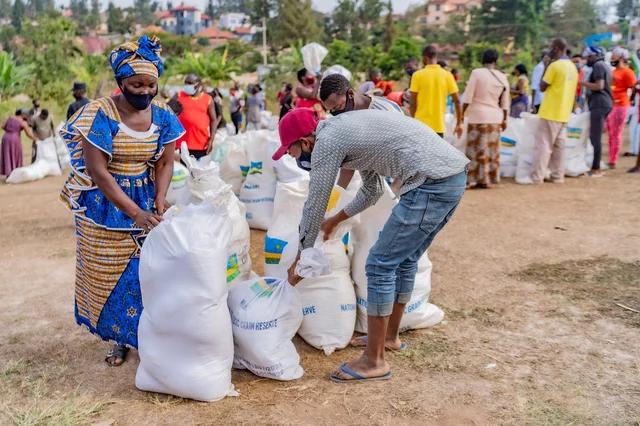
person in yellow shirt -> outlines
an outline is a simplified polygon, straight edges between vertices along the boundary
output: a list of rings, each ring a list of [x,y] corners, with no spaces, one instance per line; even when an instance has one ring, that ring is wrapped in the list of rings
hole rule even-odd
[[[411,116],[424,123],[440,136],[444,137],[445,127],[445,118],[447,97],[451,95],[455,109],[457,122],[455,132],[459,138],[462,133],[462,114],[458,94],[458,87],[452,74],[437,64],[437,49],[432,45],[428,45],[423,50],[423,62],[425,67],[412,75],[410,89],[411,94],[410,101],[410,110]]]
[[[545,94],[538,113],[539,119],[538,136],[535,140],[531,178],[532,182],[536,184],[544,182],[548,169],[551,175],[550,181],[556,183],[564,183],[565,154],[566,129],[575,100],[578,76],[576,67],[566,55],[567,41],[561,38],[556,38],[551,42],[549,55],[552,61],[545,71],[539,88]]]

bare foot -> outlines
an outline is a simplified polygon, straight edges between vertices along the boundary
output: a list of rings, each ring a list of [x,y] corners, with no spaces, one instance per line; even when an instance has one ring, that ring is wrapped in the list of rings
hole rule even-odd
[[[359,359],[346,363],[346,367],[356,373],[363,378],[375,378],[385,376],[390,372],[390,368],[386,361],[382,361],[380,364],[369,363],[366,354],[363,353]],[[335,377],[345,380],[354,380],[353,376],[346,373],[339,367],[332,375]]]
[[[112,367],[116,367],[121,366],[125,362],[126,356],[130,349],[123,345],[119,345],[115,344],[112,348],[107,354],[105,361],[108,365]]]
[[[394,338],[387,338],[385,341],[385,348],[392,350],[401,350],[406,347],[400,339],[398,337]],[[366,347],[368,340],[368,335],[359,336],[355,337],[351,340],[350,345],[356,347]]]

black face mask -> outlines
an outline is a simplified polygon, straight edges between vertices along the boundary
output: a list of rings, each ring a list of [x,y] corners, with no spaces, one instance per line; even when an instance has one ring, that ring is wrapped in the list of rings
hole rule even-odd
[[[355,100],[354,102],[353,96],[349,96],[349,92],[346,95],[346,100],[344,108],[341,110],[334,110],[330,113],[334,116],[347,112],[354,110]]]
[[[412,68],[404,70],[409,77],[413,77],[412,76],[417,70]]]
[[[301,153],[300,157],[296,159],[296,162],[299,168],[300,168],[307,171],[311,171],[311,152],[306,152],[302,150]]]
[[[123,95],[129,104],[138,110],[146,110],[149,106],[157,94],[157,90],[155,94],[135,94],[131,92],[122,84],[120,88]]]
[[[612,67],[617,67],[619,65],[620,61],[618,60],[614,61],[611,61],[610,63]]]

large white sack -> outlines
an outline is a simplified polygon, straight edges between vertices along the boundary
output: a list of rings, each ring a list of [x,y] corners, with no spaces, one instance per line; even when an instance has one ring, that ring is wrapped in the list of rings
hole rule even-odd
[[[590,144],[589,140],[590,124],[590,113],[586,112],[579,114],[572,114],[567,126],[567,135],[565,147],[565,175],[571,177],[576,177],[588,172],[591,168],[591,163],[587,163],[587,149]]]
[[[325,47],[315,42],[310,43],[302,47],[301,52],[303,59],[303,63],[306,69],[313,73],[318,74],[320,71],[322,62],[327,55],[329,51]]]
[[[297,256],[299,243],[299,237],[298,226],[302,217],[303,207],[308,195],[309,180],[299,180],[291,182],[278,182],[274,199],[274,205],[273,220],[265,235],[264,252],[264,270],[265,276],[275,277],[283,279],[288,279],[287,271]]]
[[[522,138],[522,132],[524,124],[524,119],[518,118],[510,118],[508,122],[507,127],[500,137],[500,149],[499,147],[500,158],[499,162],[500,168],[500,177],[512,178],[516,176],[517,162],[517,144]]]
[[[228,246],[227,277],[227,283],[231,285],[249,279],[251,275],[250,240],[251,236],[249,226],[246,219],[246,209],[244,205],[230,190],[229,186],[220,178],[218,164],[211,160],[210,156],[203,157],[198,160],[188,154],[185,142],[181,148],[181,156],[189,171],[188,186],[189,195],[188,202],[198,204],[204,201],[225,202],[227,206],[227,210],[232,226],[232,236]]]
[[[233,327],[234,347],[234,367],[249,370],[258,376],[281,380],[293,380],[302,377],[304,371],[300,365],[300,358],[292,341],[302,321],[302,305],[298,293],[287,281],[273,278],[257,278],[252,280],[242,282],[230,289],[228,303]]]
[[[266,230],[271,223],[273,212],[273,204],[276,187],[276,177],[272,165],[272,160],[268,145],[269,131],[260,130],[245,133],[247,139],[245,149],[249,165],[246,178],[240,190],[239,198],[245,205],[247,210],[246,217],[250,228]]]
[[[377,240],[380,233],[397,202],[393,193],[389,187],[385,184],[385,193],[375,205],[360,213],[360,223],[354,226],[351,232],[353,248],[353,256],[351,260],[351,272],[355,285],[357,300],[357,318],[355,330],[362,333],[367,333],[367,291],[366,262],[370,249]],[[410,301],[407,303],[400,327],[401,331],[428,327],[438,324],[444,318],[444,314],[437,306],[427,303],[431,288],[431,263],[426,252],[419,261],[414,288]]]
[[[304,317],[298,333],[306,342],[330,355],[337,349],[342,349],[348,345],[353,335],[356,317],[356,297],[350,274],[350,260],[348,256],[344,240],[344,236],[348,234],[353,225],[359,223],[359,216],[355,216],[340,224],[328,240],[324,241],[322,233],[316,242],[315,247],[320,249],[329,260],[331,267],[331,274],[314,278],[306,278],[300,281],[296,287],[302,300]],[[335,186],[330,197],[325,217],[333,216],[346,206],[352,199],[344,189]]]
[[[520,116],[523,121],[521,137],[516,146],[517,164],[515,179],[516,183],[521,184],[529,184],[533,183],[531,176],[535,143],[539,135],[539,130],[540,118],[536,115],[524,112]]]
[[[173,171],[171,180],[166,197],[167,202],[172,205],[187,205],[191,197],[188,185],[189,172],[187,168],[179,162],[175,161],[173,167]]]
[[[292,157],[286,154],[278,160],[271,159],[271,163],[272,167],[275,172],[277,181],[286,183],[309,178],[309,173],[297,166],[296,160]],[[267,143],[268,145],[268,151],[271,155],[277,151],[277,149],[281,146],[278,134],[277,132],[272,132],[268,137]]]
[[[60,135],[65,122],[60,122],[56,129],[54,142],[55,141],[57,155],[59,164],[61,169],[64,170],[70,166],[71,161],[70,154],[64,141]]]
[[[351,81],[352,77],[352,73],[346,68],[341,65],[337,64],[329,67],[324,71],[323,76],[324,77],[325,77],[332,74],[339,74],[343,76],[348,80]]]
[[[233,190],[236,195],[240,194],[240,189],[249,169],[249,163],[246,156],[245,147],[246,137],[243,133],[236,135],[228,136],[215,144],[214,157],[215,161],[220,164],[220,177],[227,183],[231,185]]]
[[[452,145],[459,150],[464,153],[466,150],[468,121],[466,117],[465,118],[462,126],[463,130],[462,135],[458,138],[455,133],[455,128],[456,120],[455,115],[450,113],[445,113],[445,130],[444,139]]]
[[[14,169],[5,182],[13,184],[23,183],[41,179],[47,176],[60,176],[62,173],[58,158],[56,143],[54,136],[43,140],[36,141],[37,149],[36,161],[30,165]]]
[[[162,222],[150,232],[142,248],[139,272],[143,306],[138,329],[139,354],[140,360],[135,381],[136,387],[142,390],[169,394],[204,401],[214,401],[237,394],[231,381],[231,370],[233,359],[233,341],[231,321],[227,303],[228,287],[226,282],[227,246],[231,238],[232,226],[224,205],[216,206],[209,202],[198,205],[189,205],[185,207],[173,207],[167,211]]]

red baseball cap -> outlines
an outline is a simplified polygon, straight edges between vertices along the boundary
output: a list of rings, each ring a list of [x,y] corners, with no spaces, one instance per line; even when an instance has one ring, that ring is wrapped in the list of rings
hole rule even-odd
[[[273,154],[272,158],[277,161],[286,153],[290,146],[300,139],[313,133],[317,126],[319,119],[313,109],[307,108],[297,108],[288,112],[279,122],[279,134],[281,143],[281,147]]]

